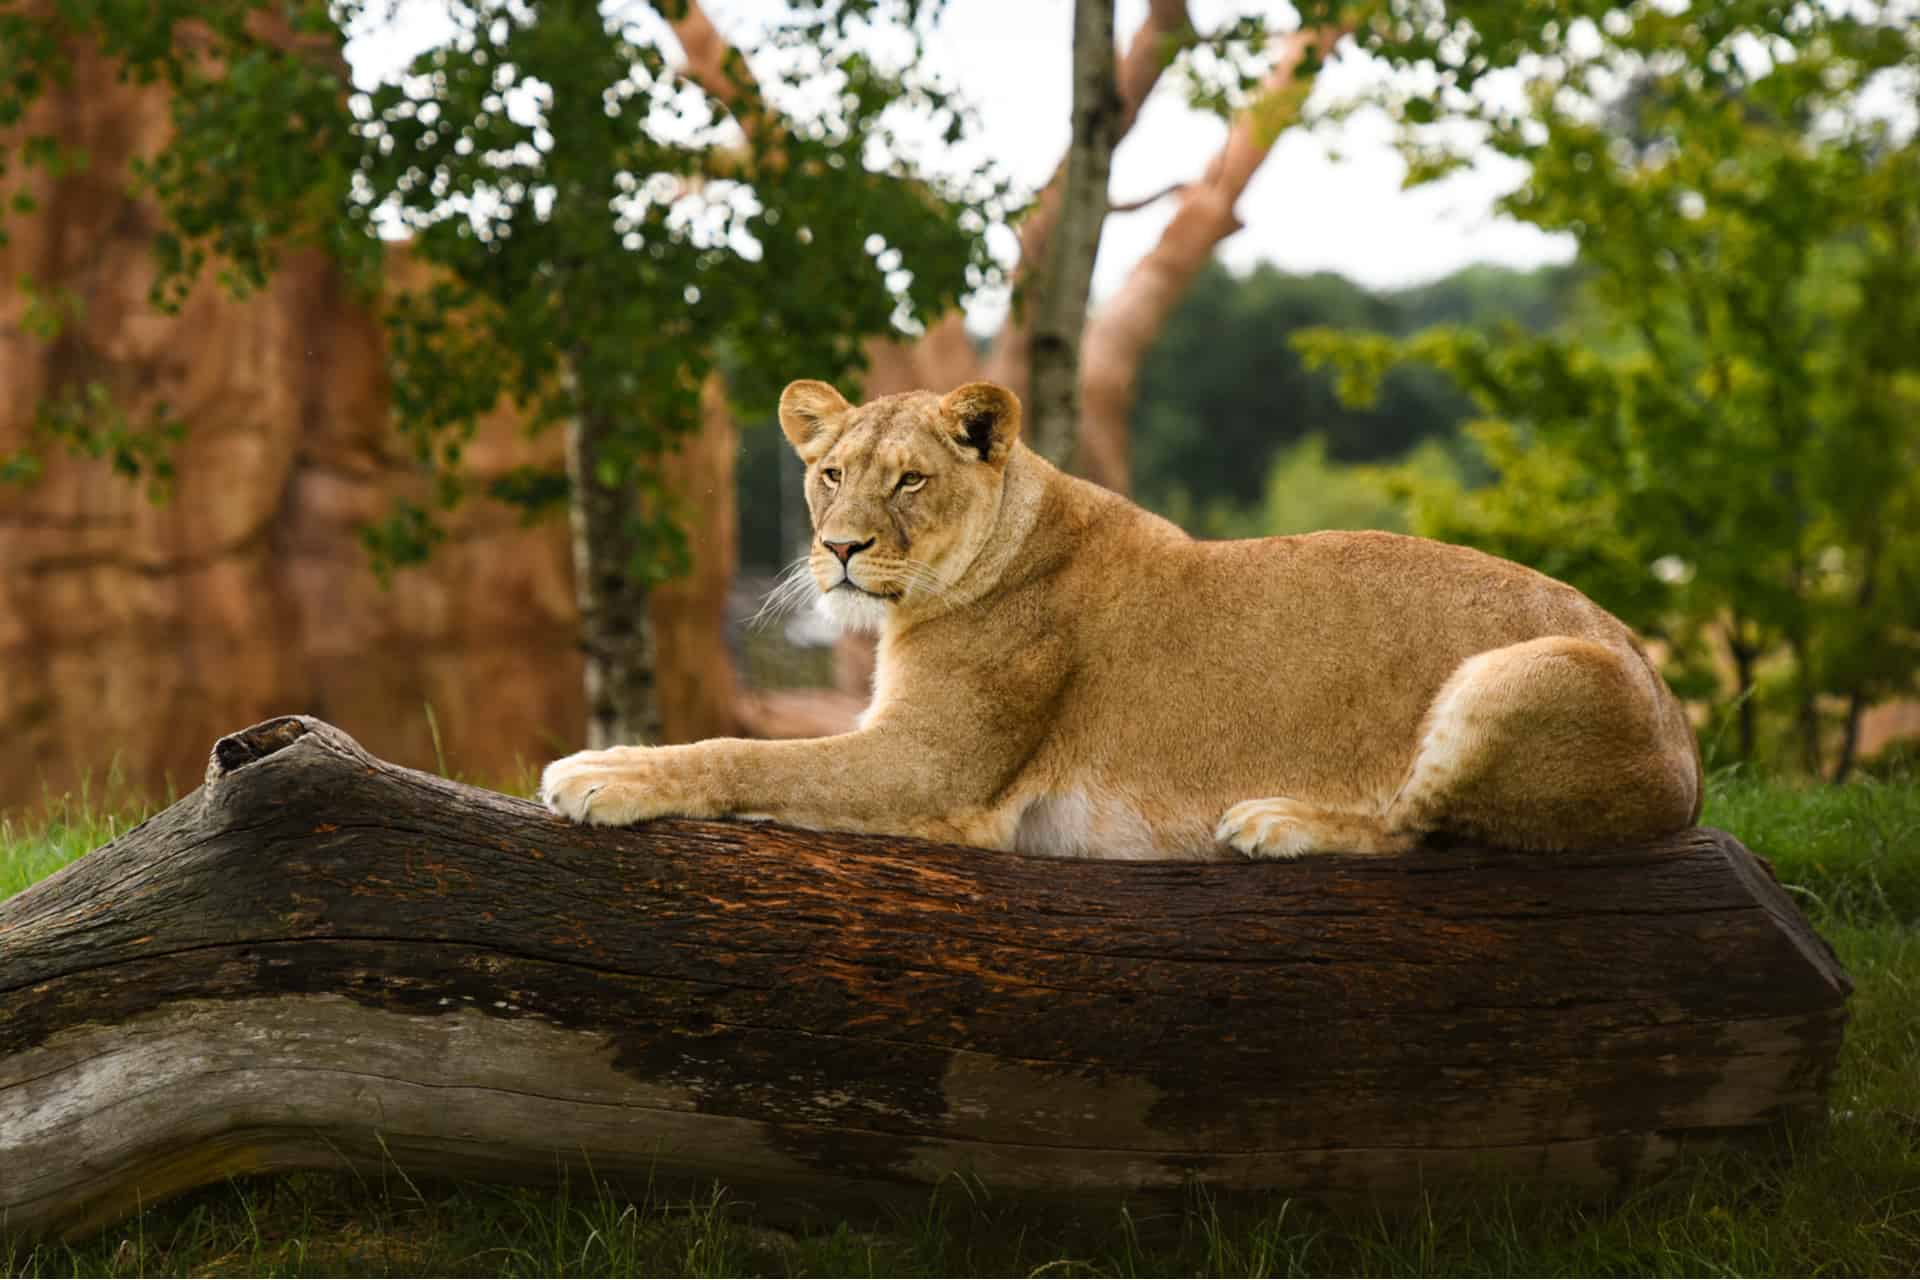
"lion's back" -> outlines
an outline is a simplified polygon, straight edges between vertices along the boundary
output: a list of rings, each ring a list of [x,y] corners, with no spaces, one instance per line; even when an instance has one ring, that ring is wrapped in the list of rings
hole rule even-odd
[[[1084,562],[1061,574],[1056,625],[1070,636],[1076,694],[1053,712],[1065,771],[1106,773],[1123,789],[1152,776],[1155,789],[1261,793],[1288,789],[1359,801],[1391,788],[1415,751],[1421,723],[1437,691],[1461,662],[1475,654],[1547,635],[1576,636],[1623,648],[1636,647],[1629,630],[1576,590],[1522,566],[1468,548],[1383,532],[1334,532],[1230,542],[1173,539],[1152,528],[1144,536],[1088,549]],[[1298,779],[1274,777],[1277,759],[1302,772]]]

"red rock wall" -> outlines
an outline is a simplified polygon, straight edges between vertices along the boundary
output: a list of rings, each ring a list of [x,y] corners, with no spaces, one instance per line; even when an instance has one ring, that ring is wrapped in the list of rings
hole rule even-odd
[[[383,757],[430,768],[436,760],[425,708],[433,707],[449,768],[481,781],[509,782],[553,753],[576,746],[583,715],[565,528],[554,521],[530,531],[494,503],[468,503],[429,568],[401,573],[390,592],[379,589],[353,531],[419,478],[391,447],[379,325],[319,254],[293,254],[267,292],[237,303],[208,281],[175,317],[158,315],[146,301],[153,213],[124,196],[126,161],[164,140],[168,114],[159,90],[120,84],[99,58],[81,57],[73,81],[40,101],[22,131],[55,133],[89,152],[89,169],[54,182],[29,174],[39,212],[9,219],[10,243],[0,248],[0,453],[26,442],[35,404],[64,385],[97,378],[136,416],[163,400],[189,427],[172,502],[160,507],[102,463],[55,456],[36,487],[0,491],[0,807],[30,804],[117,765],[134,784],[183,792],[197,784],[214,737],[272,714],[304,710],[334,721]],[[55,344],[22,331],[21,276],[73,291],[82,315]],[[506,419],[489,424],[467,455],[481,477],[558,445],[526,442]]]

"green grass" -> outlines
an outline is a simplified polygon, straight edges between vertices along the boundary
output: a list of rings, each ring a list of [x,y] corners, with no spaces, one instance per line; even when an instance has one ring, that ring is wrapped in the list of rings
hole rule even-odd
[[[1734,833],[1751,849],[1773,861],[1779,880],[1791,887],[1816,923],[1834,920],[1879,920],[1920,927],[1920,781],[1909,775],[1895,780],[1868,779],[1836,787],[1818,784],[1788,785],[1729,770],[1712,778],[1702,822]]]
[[[1725,773],[1714,780],[1704,821],[1730,830],[1767,857],[1838,952],[1858,985],[1826,1128],[1789,1135],[1773,1147],[1695,1161],[1669,1177],[1603,1203],[1561,1199],[1511,1187],[1439,1194],[1412,1208],[1336,1211],[1278,1198],[1218,1202],[1197,1192],[1177,1211],[1101,1210],[1064,1218],[956,1181],[934,1193],[914,1212],[871,1223],[777,1230],[738,1208],[718,1186],[695,1198],[621,1197],[592,1186],[540,1191],[410,1181],[397,1170],[378,1178],[309,1174],[242,1180],[180,1198],[72,1245],[0,1244],[0,1267],[19,1275],[640,1275],[1101,1275],[1616,1275],[1920,1275],[1920,788],[1910,780],[1801,788]],[[14,891],[131,825],[128,811],[81,800],[49,807],[44,820],[0,819],[0,895]]]
[[[161,806],[131,794],[116,774],[111,774],[97,790],[90,781],[75,795],[44,798],[38,809],[14,813],[0,812],[0,899],[4,899],[132,828]]]

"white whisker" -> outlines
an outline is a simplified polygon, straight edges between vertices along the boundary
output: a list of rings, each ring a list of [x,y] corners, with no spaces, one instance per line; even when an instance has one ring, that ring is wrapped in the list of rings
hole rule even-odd
[[[812,572],[810,555],[803,555],[790,564],[781,574],[747,624],[751,629],[769,625],[796,613],[809,602],[824,609],[825,615],[844,627],[877,631],[886,614],[883,601],[838,593],[830,597],[821,593]],[[866,565],[860,576],[873,583],[872,590],[892,594],[897,601],[912,599],[943,603],[950,595],[950,588],[937,570],[925,562],[901,556]]]
[[[809,555],[802,555],[785,569],[756,612],[747,622],[748,628],[755,628],[772,623],[797,611],[818,589],[811,572]]]

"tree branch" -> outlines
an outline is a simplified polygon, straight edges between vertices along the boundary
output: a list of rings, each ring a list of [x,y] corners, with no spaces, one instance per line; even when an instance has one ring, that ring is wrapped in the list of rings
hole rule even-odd
[[[685,12],[680,18],[671,22],[670,27],[681,47],[684,61],[679,71],[713,98],[738,113],[743,111],[757,116],[766,114],[766,106],[758,85],[737,49],[721,35],[697,0],[686,0]]]
[[[1080,470],[1090,478],[1121,493],[1129,487],[1128,419],[1134,402],[1138,369],[1146,352],[1219,242],[1242,227],[1233,207],[1270,151],[1279,133],[1297,117],[1309,83],[1296,77],[1300,63],[1310,49],[1325,55],[1348,32],[1346,26],[1299,30],[1280,39],[1274,61],[1253,102],[1236,116],[1226,141],[1199,180],[1182,185],[1179,207],[1153,249],[1135,266],[1123,283],[1089,318],[1085,340],[1081,390]]]
[[[1109,204],[1109,214],[1138,212],[1169,196],[1184,191],[1189,184],[1183,180],[1168,184],[1154,193],[1129,201]]]

